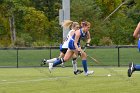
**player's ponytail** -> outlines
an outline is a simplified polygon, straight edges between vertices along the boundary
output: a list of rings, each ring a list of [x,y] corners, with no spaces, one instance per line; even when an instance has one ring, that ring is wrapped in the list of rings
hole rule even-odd
[[[64,20],[63,24],[61,25],[65,28],[71,28],[71,27],[73,23],[73,21],[69,20]]]
[[[78,22],[74,22],[70,20],[66,20],[64,21],[62,26],[65,28],[73,29],[78,25],[79,28],[79,23]]]

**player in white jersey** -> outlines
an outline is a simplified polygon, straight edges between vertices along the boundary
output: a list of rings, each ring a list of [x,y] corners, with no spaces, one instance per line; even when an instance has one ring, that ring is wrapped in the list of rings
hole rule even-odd
[[[65,41],[64,42],[62,46],[62,48],[68,48],[68,44],[71,36],[71,32],[72,33],[76,30],[73,29],[71,30],[70,30]],[[76,27],[76,29],[77,29],[77,28]],[[79,29],[79,28],[78,27],[78,29]]]
[[[68,44],[71,37],[74,33],[75,31],[79,29],[79,23],[78,22],[74,22],[69,20],[65,20],[67,21],[64,21],[63,26],[66,28],[71,28],[71,29],[68,34],[67,37],[63,43],[63,44],[60,45],[60,54],[58,58],[48,59],[50,60],[43,59],[42,63],[41,64],[41,65],[45,65],[47,63],[52,63],[57,60],[64,57],[64,56],[68,49]],[[75,75],[79,74],[83,72],[82,70],[77,69],[77,60],[76,62],[77,57],[74,53],[73,55],[72,59],[73,57],[72,62],[74,73]],[[63,64],[64,63],[60,64],[63,65]]]

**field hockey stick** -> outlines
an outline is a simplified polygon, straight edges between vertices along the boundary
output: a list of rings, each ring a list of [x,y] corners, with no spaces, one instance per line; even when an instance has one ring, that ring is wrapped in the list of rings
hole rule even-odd
[[[83,50],[85,53],[86,48],[87,49],[86,45]]]
[[[125,4],[129,1],[133,1],[131,0],[126,0],[120,4],[113,12],[110,12],[112,13],[108,15],[104,20],[104,23],[109,17],[110,19],[110,15],[111,17],[121,6]]]
[[[87,57],[91,58],[95,63],[99,64],[100,62],[96,60],[96,59],[92,57],[87,54]],[[86,45],[83,50],[85,53],[86,48],[87,49]]]
[[[90,58],[96,63],[98,64],[101,63],[94,58],[88,55],[86,56]]]

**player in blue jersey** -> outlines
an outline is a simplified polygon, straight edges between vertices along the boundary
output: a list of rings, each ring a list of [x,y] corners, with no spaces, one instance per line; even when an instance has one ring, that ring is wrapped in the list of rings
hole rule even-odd
[[[66,62],[67,61],[71,58],[74,53],[82,58],[82,63],[84,70],[86,76],[92,74],[93,74],[94,71],[89,71],[87,67],[87,59],[86,61],[87,57],[86,53],[82,50],[80,46],[80,42],[81,38],[86,37],[87,39],[86,43],[89,45],[90,41],[91,41],[90,36],[89,30],[90,28],[90,23],[86,21],[85,21],[82,26],[82,28],[79,28],[81,29],[75,31],[74,35],[71,37],[68,45],[68,49],[64,57],[65,58],[62,58],[58,60],[53,63],[49,63],[49,67],[50,73],[53,68],[54,67],[62,63],[62,62]]]
[[[55,61],[61,59],[59,58],[63,58],[68,49],[68,44],[71,37],[74,33],[75,31],[79,29],[79,23],[78,22],[74,22],[70,20],[65,20],[63,24],[63,27],[68,28],[70,28],[71,29],[68,34],[66,39],[64,40],[63,44],[60,45],[60,54],[58,58],[54,58],[46,60],[47,59],[43,59],[43,60],[41,64],[41,65],[45,65],[47,63],[53,63]],[[75,75],[80,74],[84,71],[77,69],[77,60],[76,62],[77,56],[74,54],[73,53],[72,60],[73,70]],[[63,67],[63,62],[61,64]]]
[[[140,53],[140,37],[138,40],[138,50]]]
[[[134,71],[140,71],[140,65],[135,64],[132,62],[130,63],[129,64],[128,73],[128,77],[131,77]],[[140,37],[140,22],[139,22],[133,34],[134,37],[139,39]],[[138,42],[138,44],[139,44],[139,43]],[[139,48],[139,45],[138,46]]]

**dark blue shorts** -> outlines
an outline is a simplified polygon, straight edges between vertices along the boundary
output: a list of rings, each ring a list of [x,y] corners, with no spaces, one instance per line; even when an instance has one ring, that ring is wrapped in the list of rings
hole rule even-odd
[[[70,40],[68,46],[69,49],[71,50],[75,50],[76,49],[74,45],[74,41],[72,40]]]
[[[68,46],[69,49],[71,50],[75,50],[76,49],[74,45],[74,41],[72,40],[70,40]],[[80,46],[79,42],[78,44],[77,44],[79,48]]]

